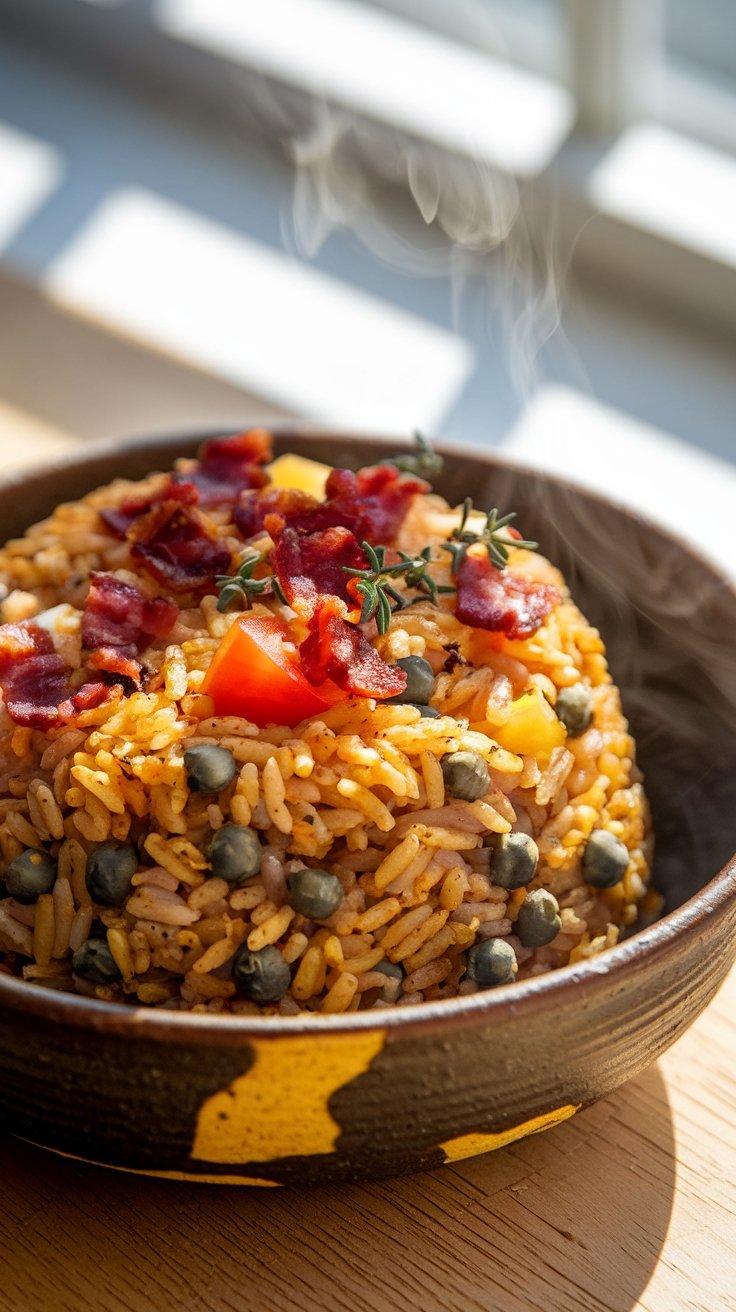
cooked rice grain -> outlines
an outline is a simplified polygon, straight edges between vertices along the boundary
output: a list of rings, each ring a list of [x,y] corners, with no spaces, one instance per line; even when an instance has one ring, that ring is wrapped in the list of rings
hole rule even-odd
[[[437,674],[432,702],[440,717],[424,718],[414,706],[353,699],[335,705],[297,727],[260,728],[239,716],[219,716],[201,690],[204,673],[235,616],[218,612],[216,597],[187,598],[167,643],[153,641],[146,655],[149,686],[79,714],[74,725],[45,733],[12,724],[0,706],[0,856],[5,867],[27,847],[47,850],[57,859],[57,884],[31,907],[0,898],[0,967],[41,985],[150,1006],[251,1015],[263,1010],[289,1015],[304,1009],[331,1013],[475,993],[479,987],[465,976],[465,951],[483,938],[503,936],[515,947],[520,979],[607,950],[640,913],[656,914],[657,899],[648,886],[652,844],[647,805],[617,690],[609,678],[601,638],[566,595],[532,638],[495,643],[458,622],[449,603],[436,607],[425,601],[396,612],[376,647],[388,661],[412,655],[428,658]],[[94,570],[122,570],[133,582],[138,576],[126,544],[102,532],[96,510],[161,487],[156,475],[141,485],[121,481],[57,512],[0,553],[0,577],[7,589],[0,619],[15,623],[67,602],[58,638],[65,658],[82,677],[77,605],[84,604],[78,578]],[[492,884],[490,858],[495,837],[512,829],[534,836],[541,856],[532,887],[547,887],[560,901],[562,929],[552,945],[531,951],[512,932],[526,889],[510,892]],[[584,679],[594,715],[590,728],[563,743],[523,742],[521,754],[503,747],[520,695],[534,689],[542,707]],[[237,994],[228,970],[242,944],[256,951],[275,944],[293,971],[289,995],[264,1009]],[[135,842],[142,861],[123,908],[96,907],[85,885],[87,856],[97,843]],[[261,872],[238,887],[212,874],[207,853],[212,834],[225,823],[254,828],[264,846]],[[336,873],[344,886],[343,904],[322,926],[289,907],[287,875],[308,864]],[[630,859],[626,875],[614,889],[598,890],[583,882],[580,859],[589,834],[605,828],[626,844]],[[235,782],[216,797],[190,792],[183,761],[184,749],[197,745],[226,747],[239,766]],[[478,752],[487,763],[492,784],[486,796],[471,803],[446,797],[441,758],[457,751]],[[105,987],[72,977],[71,955],[88,938],[95,920],[101,922],[122,981]],[[436,499],[413,503],[398,545],[412,552],[456,522]],[[516,551],[511,565],[525,576],[561,583],[556,571],[540,558]],[[224,512],[212,512],[214,530],[240,550]],[[385,962],[404,963],[403,982],[376,969]],[[436,567],[443,582],[450,562]],[[256,613],[273,613],[258,599]]]

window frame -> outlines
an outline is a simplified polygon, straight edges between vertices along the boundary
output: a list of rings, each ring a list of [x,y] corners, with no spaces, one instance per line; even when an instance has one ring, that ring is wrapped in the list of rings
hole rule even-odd
[[[658,71],[651,93],[645,92],[645,69],[651,74],[659,40],[664,0],[653,0],[645,15],[641,0],[563,0],[572,41],[568,88],[577,100],[577,120],[572,133],[548,168],[529,184],[517,177],[524,220],[539,249],[548,250],[555,239],[557,263],[565,263],[574,249],[576,262],[606,278],[627,281],[632,289],[736,331],[736,269],[656,233],[600,212],[592,203],[585,184],[590,168],[614,146],[624,128],[650,116],[692,135],[695,126],[687,119],[688,107],[698,99],[703,130],[718,116],[723,92],[708,103],[699,100],[700,78],[682,80],[679,70]],[[47,23],[54,57],[95,58],[134,85],[136,81],[170,100],[186,85],[208,105],[216,104],[224,76],[241,98],[238,124],[283,151],[276,122],[310,125],[310,95],[275,77],[219,60],[169,39],[152,27],[150,0],[129,0],[113,5],[92,0],[0,0],[0,14],[11,14],[37,42],[40,19]],[[358,135],[359,162],[381,180],[406,189],[406,179],[390,176],[390,163],[406,135],[370,118]],[[478,184],[473,156],[456,155],[428,136],[411,137],[433,168],[448,179],[457,194]],[[277,111],[270,119],[259,112],[267,98]],[[416,0],[387,0],[406,9]],[[723,131],[719,146],[728,147],[731,133]],[[550,214],[555,213],[556,238],[550,235]],[[141,23],[148,24],[143,43]]]

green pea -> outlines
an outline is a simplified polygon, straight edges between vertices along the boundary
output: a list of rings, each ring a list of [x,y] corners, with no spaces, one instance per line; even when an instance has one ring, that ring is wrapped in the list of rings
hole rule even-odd
[[[629,862],[629,852],[625,845],[610,832],[602,829],[596,829],[591,832],[584,851],[582,863],[583,876],[587,883],[599,888],[609,888],[620,882],[626,872]]]
[[[343,900],[344,890],[338,877],[320,869],[303,869],[290,874],[287,879],[289,905],[297,912],[312,920],[325,920],[337,911]]]
[[[237,772],[237,767],[232,753],[225,748],[214,745],[199,745],[187,749],[184,754],[184,762],[190,790],[194,792],[217,793],[229,786]]]
[[[73,972],[89,982],[104,985],[113,983],[120,978],[120,972],[113,958],[107,942],[101,938],[90,938],[77,949],[72,958],[72,968]]]
[[[539,853],[537,845],[531,837],[521,832],[511,832],[496,837],[491,856],[490,873],[492,881],[499,886],[508,889],[516,889],[530,883],[534,876],[538,865]]]
[[[251,828],[234,824],[225,824],[215,832],[209,846],[208,853],[213,875],[224,879],[228,884],[237,885],[247,880],[259,872],[262,858],[262,847],[256,832]]]
[[[435,685],[435,676],[431,664],[421,656],[411,656],[399,659],[396,663],[397,667],[404,671],[407,677],[406,689],[401,693],[387,700],[393,704],[411,703],[416,704],[427,704],[431,698]]]
[[[233,958],[232,977],[238,993],[260,1003],[269,1003],[278,1001],[288,991],[291,981],[291,974],[288,964],[275,946],[269,945],[257,951],[252,951],[244,944]]]
[[[119,843],[111,840],[99,844],[91,851],[88,858],[85,879],[87,889],[95,904],[111,907],[120,906],[130,893],[132,876],[136,873],[139,863],[135,848],[130,844]]]
[[[516,931],[523,946],[533,948],[544,946],[552,941],[561,930],[561,921],[557,899],[545,889],[538,889],[526,895],[519,911],[516,923]]]
[[[8,895],[23,904],[31,904],[36,902],[39,896],[50,892],[55,884],[57,869],[56,862],[43,850],[27,849],[12,860],[8,865],[5,876],[5,883]]]
[[[582,682],[562,689],[558,694],[554,709],[556,714],[565,727],[570,737],[576,737],[582,734],[590,725],[592,718],[592,709],[590,692]]]
[[[440,762],[444,778],[446,792],[456,799],[472,801],[482,798],[490,789],[490,777],[487,765],[484,759],[479,753],[471,751],[460,751],[444,756]]]
[[[517,966],[516,956],[512,947],[507,941],[501,938],[490,938],[475,944],[468,950],[466,957],[467,976],[483,987],[488,987],[513,981]]]

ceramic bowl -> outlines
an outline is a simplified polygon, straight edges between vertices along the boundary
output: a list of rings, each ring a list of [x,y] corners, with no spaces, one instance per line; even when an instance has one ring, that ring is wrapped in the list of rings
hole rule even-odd
[[[736,596],[728,581],[691,549],[629,511],[560,481],[451,445],[438,489],[454,504],[471,490],[476,504],[518,509],[520,525],[563,570],[585,614],[601,628],[637,741],[658,837],[654,881],[667,897],[664,916],[597,959],[486,993],[423,1006],[341,1016],[290,1018],[215,1018],[117,1006],[48,991],[0,975],[0,1107],[7,1130],[49,1148],[117,1168],[188,1179],[280,1185],[390,1176],[481,1153],[567,1118],[637,1074],[674,1042],[711,999],[736,956],[736,652]],[[16,535],[62,500],[72,499],[116,476],[138,477],[193,452],[201,439],[186,436],[82,452],[52,469],[16,478],[0,489],[2,539]],[[302,429],[279,432],[277,445],[321,460],[358,466],[407,444]]]

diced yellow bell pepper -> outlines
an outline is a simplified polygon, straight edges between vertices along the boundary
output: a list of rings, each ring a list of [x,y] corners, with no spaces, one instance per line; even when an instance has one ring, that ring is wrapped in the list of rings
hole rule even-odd
[[[548,765],[553,749],[566,743],[566,731],[564,726],[542,694],[536,689],[531,689],[513,701],[510,719],[505,724],[494,729],[493,736],[502,747],[513,753],[534,756],[542,769]]]
[[[292,453],[287,453],[274,460],[267,470],[273,485],[278,488],[294,488],[305,492],[319,499],[324,499],[326,482],[332,467]]]

